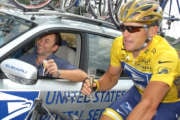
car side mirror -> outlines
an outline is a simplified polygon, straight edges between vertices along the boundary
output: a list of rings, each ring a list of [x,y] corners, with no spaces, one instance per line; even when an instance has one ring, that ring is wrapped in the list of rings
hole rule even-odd
[[[12,58],[11,58],[4,60],[0,65],[2,72],[11,80],[18,83],[29,85],[35,84],[37,81],[37,69],[36,67],[21,60],[16,59]]]

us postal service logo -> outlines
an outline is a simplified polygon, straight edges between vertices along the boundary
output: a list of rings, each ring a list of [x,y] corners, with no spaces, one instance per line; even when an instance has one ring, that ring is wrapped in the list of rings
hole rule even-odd
[[[32,108],[34,100],[39,96],[39,91],[0,91],[0,119],[3,120],[23,120],[26,116],[27,115],[29,110]]]

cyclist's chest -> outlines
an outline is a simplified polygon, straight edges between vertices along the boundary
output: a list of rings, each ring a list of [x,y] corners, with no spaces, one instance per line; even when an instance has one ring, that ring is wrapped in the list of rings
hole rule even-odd
[[[127,64],[133,68],[138,70],[139,71],[143,72],[144,73],[151,73],[152,71],[152,64],[153,56],[149,54],[142,54],[135,58],[131,55],[133,54],[126,54],[121,58],[121,62],[125,64]],[[123,64],[123,69],[127,69],[126,68]]]
[[[149,82],[150,79],[152,74],[152,56],[150,55],[144,55],[143,53],[143,55],[136,58],[136,59],[131,56],[132,55],[127,55],[126,57],[122,58],[121,63],[123,70],[134,82],[135,84],[136,85],[142,88],[145,88]]]

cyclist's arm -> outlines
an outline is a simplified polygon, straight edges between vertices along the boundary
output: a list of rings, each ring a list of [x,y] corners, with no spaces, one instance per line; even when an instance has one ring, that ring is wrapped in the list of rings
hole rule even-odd
[[[157,110],[158,106],[168,91],[169,90],[169,86],[165,83],[157,81],[153,81],[149,83],[145,90],[141,100],[139,104],[135,107],[129,115],[127,119],[128,120],[152,120],[152,119],[155,114]]]
[[[98,90],[102,91],[111,89],[118,81],[119,78],[122,71],[121,64],[121,49],[118,48],[122,48],[122,37],[118,37],[113,41],[112,46],[110,53],[110,65],[105,74],[99,79],[98,84],[99,82],[99,86]]]
[[[100,78],[98,82],[99,82],[99,89],[98,90],[102,91],[111,89],[115,84],[116,86],[116,82],[117,83],[120,76],[121,72],[122,71],[120,66],[118,67],[116,67],[110,66],[104,75]]]

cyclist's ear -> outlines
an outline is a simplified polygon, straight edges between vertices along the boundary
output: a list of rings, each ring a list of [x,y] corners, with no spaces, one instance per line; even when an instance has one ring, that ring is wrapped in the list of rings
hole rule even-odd
[[[158,33],[159,29],[159,27],[157,26],[151,26],[150,28],[149,26],[148,32],[148,36],[152,38],[154,36]]]

